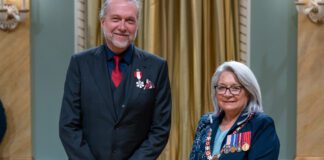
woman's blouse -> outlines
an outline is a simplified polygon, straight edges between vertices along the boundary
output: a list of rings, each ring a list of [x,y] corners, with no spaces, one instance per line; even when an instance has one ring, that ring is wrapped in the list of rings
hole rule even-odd
[[[224,131],[221,130],[219,126],[215,137],[215,138],[213,150],[212,154],[213,156],[220,153],[221,145],[223,141],[223,140],[227,134],[229,130],[230,129],[228,129]]]

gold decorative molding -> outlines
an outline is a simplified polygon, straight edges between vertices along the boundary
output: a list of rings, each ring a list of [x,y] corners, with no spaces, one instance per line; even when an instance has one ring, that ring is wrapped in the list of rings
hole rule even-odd
[[[13,3],[3,3],[3,0],[0,0],[0,29],[4,31],[13,31],[17,28],[18,24],[22,22],[24,20],[30,10],[26,9],[26,0],[22,0],[21,6],[19,10],[17,6],[17,5]]]
[[[297,8],[298,13],[300,13],[306,15],[311,21],[312,22],[318,24],[322,24],[324,21],[324,0],[306,0],[308,1],[302,0],[295,0],[296,10]]]

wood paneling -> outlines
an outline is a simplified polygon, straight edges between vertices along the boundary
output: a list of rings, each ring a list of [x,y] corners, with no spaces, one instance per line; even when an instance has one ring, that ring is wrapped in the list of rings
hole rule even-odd
[[[296,160],[323,160],[323,157],[297,157]]]
[[[32,160],[31,119],[31,82],[30,75],[31,77],[30,66],[30,33],[29,16],[27,19],[21,23],[15,31],[11,32],[5,32],[1,30],[0,31],[0,97],[5,107],[7,118],[7,130],[4,138],[0,146],[0,160]]]
[[[303,15],[299,15],[298,24],[298,74],[297,108],[297,159],[299,160],[324,159],[324,149],[323,145],[324,141],[324,124],[323,126],[324,118],[324,24],[318,25],[313,23]]]

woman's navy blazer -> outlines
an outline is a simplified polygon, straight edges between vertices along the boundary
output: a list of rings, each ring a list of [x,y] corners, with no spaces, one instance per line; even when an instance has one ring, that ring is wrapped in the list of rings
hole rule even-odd
[[[272,118],[265,114],[260,112],[252,114],[254,115],[249,119],[250,114],[245,111],[243,111],[237,120],[231,128],[227,134],[228,135],[232,134],[237,128],[241,126],[245,123],[237,133],[244,133],[251,132],[250,146],[247,151],[234,152],[224,153],[218,158],[221,160],[277,160],[279,153],[280,145],[278,137],[276,133],[274,122]],[[206,141],[207,135],[209,130],[216,131],[218,129],[220,122],[224,115],[216,116],[215,113],[207,113],[202,116],[199,121],[192,149],[189,160],[206,160],[207,158],[205,151],[206,145]],[[211,153],[214,145],[214,141],[216,133],[212,132],[210,143],[210,148]],[[227,135],[222,142],[223,147],[226,143]]]

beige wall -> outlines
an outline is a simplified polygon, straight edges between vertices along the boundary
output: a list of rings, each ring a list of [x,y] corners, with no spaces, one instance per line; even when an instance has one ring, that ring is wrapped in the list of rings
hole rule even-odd
[[[27,17],[26,21],[20,24],[16,30],[12,32],[5,32],[1,30],[0,31],[0,96],[5,108],[7,116],[7,131],[3,140],[0,146],[0,160],[28,160],[32,159],[31,130],[31,83],[30,76],[31,76],[30,69],[30,32],[29,17]]]
[[[298,76],[297,107],[297,159],[324,159],[324,94],[324,24],[320,25],[313,24],[305,15],[299,15],[298,24]]]

